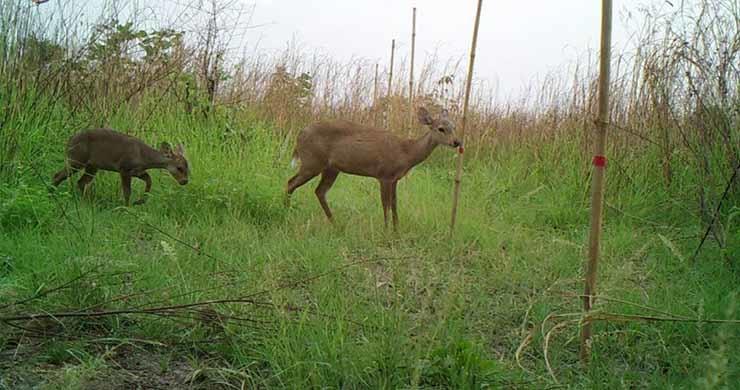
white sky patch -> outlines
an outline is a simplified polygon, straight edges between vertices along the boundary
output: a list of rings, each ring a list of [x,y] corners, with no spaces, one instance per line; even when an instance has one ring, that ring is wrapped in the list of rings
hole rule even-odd
[[[412,7],[417,6],[417,67],[424,62],[426,57],[435,53],[441,61],[461,59],[465,70],[468,57],[477,0],[312,0],[308,1],[268,0],[216,0],[220,4],[229,4],[240,11],[224,15],[224,27],[237,25],[241,30],[231,38],[229,56],[254,55],[255,50],[282,51],[293,41],[305,53],[319,52],[340,61],[347,61],[351,58],[366,58],[371,63],[379,62],[382,71],[388,66],[391,40],[396,39],[396,58],[401,61],[410,54],[410,43]],[[484,0],[476,59],[476,80],[498,87],[495,95],[514,97],[521,95],[524,87],[550,73],[567,71],[568,65],[578,61],[582,63],[589,52],[593,55],[599,44],[601,0]],[[207,9],[211,3],[207,1],[173,0],[151,3],[133,1],[93,0],[86,2],[71,0],[51,0],[39,9],[52,15],[64,9],[75,9],[87,14],[87,21],[98,20],[99,12],[113,4],[120,9],[148,8],[148,12],[140,13],[138,19],[160,18],[156,24],[173,28],[192,29],[194,20],[205,20],[192,5]],[[665,0],[614,0],[615,19],[613,37],[616,54],[627,47],[645,6],[670,8]],[[172,25],[172,20],[190,20],[181,26]]]
[[[437,0],[414,1],[406,0],[351,1],[341,0],[282,1],[258,0],[253,19],[255,24],[263,25],[249,39],[258,40],[261,48],[278,50],[286,47],[286,42],[294,40],[307,50],[315,49],[328,53],[340,61],[358,56],[379,62],[382,68],[388,65],[391,39],[396,39],[398,59],[409,55],[412,7],[417,6],[417,65],[423,62],[423,57],[436,51],[441,59],[467,57],[471,39],[476,0],[453,1]],[[547,73],[563,69],[568,63],[584,58],[587,52],[598,48],[600,28],[601,0],[484,0],[476,59],[476,77],[500,86],[502,95],[516,95],[524,85]],[[660,6],[665,0],[615,0],[614,5],[615,24],[613,40],[617,51],[625,46],[629,38],[628,24],[634,24],[636,20],[627,21],[626,15],[638,16],[640,7],[646,5]]]

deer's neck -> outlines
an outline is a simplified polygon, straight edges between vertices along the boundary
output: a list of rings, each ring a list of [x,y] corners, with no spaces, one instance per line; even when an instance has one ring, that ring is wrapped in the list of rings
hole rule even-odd
[[[426,159],[438,145],[433,139],[431,131],[427,131],[426,134],[415,140],[407,140],[407,150],[410,157],[409,161],[410,167],[414,167]]]
[[[148,146],[142,149],[143,167],[145,169],[153,169],[151,168],[161,169],[166,168],[171,161],[171,159],[167,157],[159,151]]]

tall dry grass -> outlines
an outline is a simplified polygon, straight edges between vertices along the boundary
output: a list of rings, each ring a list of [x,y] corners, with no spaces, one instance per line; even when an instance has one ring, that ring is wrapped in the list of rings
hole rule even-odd
[[[140,125],[144,129],[159,110],[178,110],[196,116],[248,114],[256,119],[269,122],[287,136],[316,118],[338,117],[387,127],[405,135],[408,125],[408,62],[402,54],[396,62],[390,91],[385,82],[376,83],[376,63],[360,57],[341,62],[323,54],[307,52],[294,43],[279,53],[250,52],[240,55],[231,47],[242,26],[232,15],[249,13],[235,2],[213,0],[182,5],[201,17],[178,18],[165,24],[157,15],[129,7],[126,20],[114,1],[95,24],[72,16],[48,19],[27,1],[13,0],[0,6],[0,78],[4,96],[9,97],[2,109],[4,163],[12,159],[19,142],[8,125],[27,116],[42,98],[69,109],[80,124],[103,127],[120,109],[139,109]],[[740,160],[739,112],[740,102],[740,12],[734,0],[709,0],[641,9],[645,22],[635,27],[633,49],[614,55],[611,155],[628,164],[629,157],[648,149],[658,151],[664,186],[671,186],[677,169],[684,169],[687,163],[697,174],[697,198],[703,218],[709,218],[721,184]],[[591,54],[564,71],[546,75],[540,82],[531,84],[517,100],[496,100],[494,89],[477,79],[471,104],[468,128],[468,147],[477,157],[489,155],[496,146],[536,148],[558,140],[577,140],[586,154],[590,141],[596,96],[596,56]],[[460,115],[464,76],[460,58],[446,60],[435,54],[420,60],[413,92],[415,104],[448,109],[453,117]],[[378,80],[387,80],[387,70],[380,66]],[[88,28],[70,28],[81,24]]]

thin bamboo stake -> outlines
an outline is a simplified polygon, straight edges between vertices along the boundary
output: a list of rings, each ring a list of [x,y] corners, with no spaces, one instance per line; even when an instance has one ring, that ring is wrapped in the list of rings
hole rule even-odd
[[[390,119],[392,111],[391,97],[392,93],[392,89],[393,67],[394,63],[395,43],[395,39],[393,39],[392,42],[390,64],[388,83],[387,96],[386,102],[387,106],[385,122],[385,128],[389,127],[390,123]]]
[[[482,4],[482,0],[478,0],[470,56],[466,85],[463,107],[463,111],[460,129],[460,133],[459,137],[462,144],[459,149],[459,154],[457,164],[457,168],[454,186],[451,220],[450,231],[451,235],[454,231],[457,214],[460,188],[463,170],[463,149],[466,123],[471,86],[473,75],[475,55],[480,19]]]
[[[378,106],[378,73],[379,65],[380,64],[376,63],[375,68],[374,80],[373,103],[373,121],[375,126],[377,126],[378,122],[378,111],[379,113]]]
[[[408,123],[409,133],[411,133],[413,128],[414,120],[413,93],[414,95],[414,68],[415,48],[416,26],[416,7],[413,7],[412,25],[411,48],[411,54],[410,73],[409,84],[408,119]]]
[[[596,123],[596,130],[594,147],[591,213],[588,258],[585,268],[584,310],[587,314],[592,308],[595,291],[597,267],[601,234],[606,159],[605,155],[606,143],[606,135],[609,119],[609,88],[611,51],[612,9],[612,0],[602,0],[601,38],[599,88],[598,117]],[[581,332],[581,343],[580,356],[582,363],[588,364],[591,356],[592,330],[590,321],[586,320],[583,325]]]

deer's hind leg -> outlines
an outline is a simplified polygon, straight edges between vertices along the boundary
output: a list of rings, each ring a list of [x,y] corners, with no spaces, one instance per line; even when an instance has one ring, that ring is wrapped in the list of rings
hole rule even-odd
[[[57,186],[66,179],[74,174],[82,168],[84,167],[81,163],[73,162],[66,162],[64,168],[57,172],[53,177],[52,182],[53,186]]]
[[[71,167],[65,166],[62,170],[58,171],[53,177],[52,181],[52,185],[56,187],[73,174],[74,174],[74,170],[71,169]]]
[[[322,172],[323,168],[323,164],[307,164],[306,162],[302,162],[299,172],[290,179],[289,180],[286,187],[284,202],[287,208],[290,204],[290,197],[297,188],[303,185]]]
[[[94,178],[98,168],[86,167],[82,175],[77,183],[80,193],[84,195],[87,186]]]
[[[330,222],[332,221],[332,214],[329,208],[328,204],[326,200],[326,194],[331,187],[334,183],[337,177],[339,172],[333,169],[327,168],[322,173],[320,182],[315,191],[317,198],[327,217]]]

